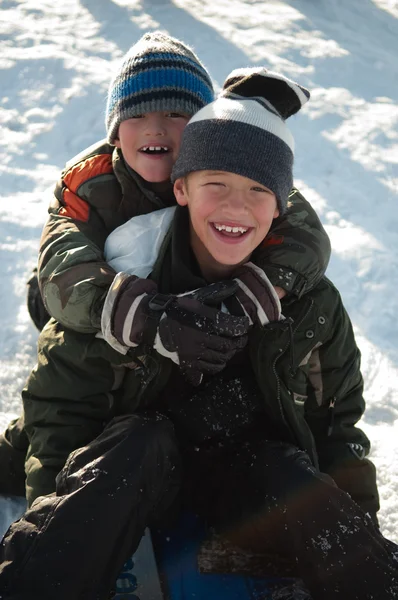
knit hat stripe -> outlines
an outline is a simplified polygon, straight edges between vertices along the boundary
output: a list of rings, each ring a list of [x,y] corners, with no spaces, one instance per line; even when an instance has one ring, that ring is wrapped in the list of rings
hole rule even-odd
[[[178,158],[174,166],[171,178],[173,182],[177,179],[195,171],[207,170],[228,171],[251,179],[270,189],[275,193],[280,214],[284,212],[286,205],[286,199],[291,190],[293,182],[292,177],[293,153],[289,147],[277,136],[270,132],[242,122],[215,119],[209,120],[191,121],[185,129]]]
[[[226,120],[251,126],[257,127],[262,130],[268,131],[278,137],[294,152],[294,139],[291,133],[285,125],[282,119],[271,109],[262,102],[258,102],[255,98],[246,98],[235,96],[234,98],[220,97],[217,101],[206,106],[192,117],[187,127],[196,122],[214,119]]]
[[[181,74],[185,73],[190,74],[200,80],[204,86],[211,90],[212,100],[214,96],[210,79],[205,71],[194,66],[188,70],[184,66],[181,60],[177,57],[171,58],[166,60],[164,55],[159,55],[159,58],[156,58],[152,61],[148,61],[146,56],[144,59],[138,59],[135,61],[134,68],[126,68],[124,72],[115,78],[113,85],[115,87],[119,86],[124,80],[133,78],[143,73],[149,73],[152,69],[154,72],[158,71],[170,69],[178,70]]]
[[[186,90],[202,99],[202,104],[212,102],[213,96],[208,85],[195,75],[182,70],[164,66],[156,69],[148,69],[138,74],[133,74],[129,77],[122,80],[116,84],[109,99],[108,110],[111,113],[115,105],[119,102],[123,103],[124,100],[129,99],[133,101],[134,95],[153,92],[161,92],[162,89],[172,88],[180,90],[183,94]]]
[[[204,67],[199,63],[194,61],[188,57],[177,54],[164,52],[152,53],[154,52],[149,52],[144,55],[136,58],[134,66],[134,71],[138,73],[141,70],[149,69],[147,67],[165,66],[163,67],[174,66],[186,70],[188,66],[193,71],[203,78],[203,80],[207,82],[207,84],[212,84],[209,75]]]
[[[191,105],[198,107],[203,107],[203,101],[199,95],[184,91],[180,92],[172,88],[168,89],[160,88],[150,92],[137,94],[135,99],[133,95],[128,97],[121,101],[119,105],[121,111],[128,111],[132,104],[134,104],[134,115],[136,116],[141,114],[158,110],[165,111],[179,109],[182,113],[185,106],[189,115],[192,112]]]
[[[267,99],[259,97],[255,97],[255,100],[264,107],[270,112],[280,118],[281,115],[278,112],[274,107]],[[222,95],[226,97],[238,99],[241,99],[242,97],[236,94],[230,93],[225,93],[225,91]]]

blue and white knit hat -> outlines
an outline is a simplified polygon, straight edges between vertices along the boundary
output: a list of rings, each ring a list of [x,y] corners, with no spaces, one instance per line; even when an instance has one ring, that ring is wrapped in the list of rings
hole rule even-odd
[[[107,141],[113,145],[118,133],[118,129],[121,122],[139,114],[157,111],[172,111],[184,113],[190,116],[214,99],[212,81],[206,69],[192,50],[182,42],[161,32],[157,31],[152,33],[147,33],[124,55],[120,66],[109,87],[106,112]]]
[[[264,68],[255,67],[235,70],[226,78],[223,91],[218,99],[204,107],[192,117],[184,130],[179,155],[173,169],[171,178],[173,182],[193,171],[208,170],[226,171],[247,177],[260,183],[272,190],[276,196],[280,213],[284,213],[293,182],[294,139],[285,122],[288,117],[296,113],[310,97],[308,90],[282,75],[269,71]]]

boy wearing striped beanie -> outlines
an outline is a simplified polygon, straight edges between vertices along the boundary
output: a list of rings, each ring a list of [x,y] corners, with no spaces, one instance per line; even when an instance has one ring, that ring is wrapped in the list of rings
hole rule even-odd
[[[207,70],[191,49],[182,42],[158,31],[144,34],[124,56],[109,86],[106,114],[107,139],[111,145],[117,137],[118,127],[122,121],[148,113],[158,111],[176,112],[191,116],[206,104],[213,100],[213,86]]]
[[[194,442],[197,453],[204,449],[204,459],[192,452],[188,470],[196,475],[191,501],[214,524],[218,547],[228,551],[255,553],[257,559],[275,554],[290,559],[304,585],[285,589],[283,597],[334,600],[354,598],[392,600],[398,597],[397,545],[384,538],[377,527],[378,493],[374,465],[366,458],[371,444],[357,423],[364,410],[363,387],[358,350],[349,318],[334,285],[324,277],[307,295],[280,303],[263,271],[257,266],[258,254],[275,219],[289,211],[288,200],[292,184],[294,141],[285,119],[298,112],[309,97],[309,91],[288,78],[260,67],[233,71],[227,79],[221,96],[195,114],[184,130],[180,153],[171,174],[177,203],[172,237],[182,237],[187,229],[186,243],[192,250],[205,281],[234,280],[239,287],[233,298],[239,303],[227,306],[236,314],[245,314],[253,325],[249,335],[248,354],[236,356],[219,377],[219,382],[188,399],[190,409],[173,405],[170,413],[177,435]],[[225,448],[209,450],[207,444],[217,430],[228,436],[218,441]],[[166,350],[173,351],[173,340],[167,339]],[[257,301],[268,293],[268,303]],[[210,491],[203,490],[206,479]]]
[[[336,288],[324,277],[303,298],[291,297],[281,303],[264,271],[258,265],[259,255],[275,219],[289,212],[288,200],[292,184],[294,139],[285,122],[309,99],[309,91],[290,79],[262,68],[234,70],[227,79],[221,96],[197,112],[184,129],[180,152],[172,172],[176,202],[169,236],[165,237],[145,294],[127,310],[116,285],[110,298],[119,342],[131,343],[138,338],[141,323],[149,320],[154,324],[159,382],[171,361],[176,364],[158,389],[156,406],[164,416],[159,428],[163,436],[165,422],[173,426],[164,448],[164,457],[172,446],[182,456],[184,506],[202,516],[213,528],[205,545],[203,567],[210,572],[221,572],[230,565],[225,559],[213,565],[208,552],[216,562],[220,554],[241,556],[247,574],[254,553],[256,575],[266,575],[272,562],[292,565],[299,580],[279,591],[281,598],[308,600],[397,599],[398,588],[397,546],[383,537],[377,527],[378,495],[374,465],[366,458],[371,444],[357,423],[364,411],[363,387],[358,350],[349,319]],[[234,315],[246,316],[250,324],[248,342],[221,362],[210,334],[208,348],[197,342],[194,329],[195,315],[186,310],[192,298],[215,307],[221,304]],[[217,364],[193,385],[181,377],[186,365],[178,358],[184,331],[190,331],[191,368],[203,373],[205,363]],[[117,255],[112,261],[118,272],[120,288],[137,293],[139,279],[120,271]],[[123,229],[133,251],[131,220],[107,239],[120,238]],[[231,298],[221,297],[225,280],[234,281],[238,288]],[[179,328],[170,328],[170,314],[180,314]],[[206,314],[197,313],[197,325],[206,329]],[[175,467],[166,466],[162,474],[175,472]],[[169,294],[196,288],[195,292],[174,295]],[[154,463],[147,472],[155,471],[160,463]]]
[[[229,171],[261,183],[275,194],[279,215],[286,211],[287,200],[293,184],[294,139],[286,124],[286,119],[299,111],[308,100],[310,95],[306,89],[294,82],[276,73],[255,67],[232,71],[224,83],[224,90],[218,99],[195,114],[191,119],[184,135],[180,153],[172,174],[172,180],[187,176],[191,172],[204,170]]]
[[[180,41],[160,32],[154,32],[145,34],[124,56],[109,87],[106,114],[107,141],[121,149],[124,158],[128,165],[146,181],[157,183],[168,181],[172,167],[178,154],[181,133],[189,118],[198,110],[213,100],[213,87],[209,74],[192,50]]]
[[[246,263],[240,274],[242,281],[237,295],[243,302],[243,306],[251,309],[246,311],[252,323],[257,308],[257,319],[262,312],[257,299],[263,296],[265,287],[269,289],[269,300],[272,314],[279,315],[280,310],[268,278],[249,260],[252,254],[265,240],[275,218],[284,215],[293,183],[294,139],[286,124],[286,119],[297,112],[309,98],[308,90],[285,77],[262,68],[248,68],[234,70],[225,81],[223,91],[219,98],[196,113],[189,122],[183,135],[181,150],[172,172],[174,191],[178,205],[189,207],[191,242],[197,259],[208,279],[223,277],[228,278],[233,270]],[[260,318],[264,324],[266,318],[263,314]]]

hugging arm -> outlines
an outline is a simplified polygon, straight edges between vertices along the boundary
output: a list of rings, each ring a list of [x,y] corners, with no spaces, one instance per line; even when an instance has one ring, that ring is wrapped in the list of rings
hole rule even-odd
[[[328,265],[331,251],[330,240],[315,211],[311,205],[297,189],[293,188],[289,197],[289,203],[287,211],[282,217],[275,219],[272,228],[262,244],[257,248],[252,257],[252,261],[263,270],[273,285],[282,288],[289,294],[293,294],[299,297],[313,288],[320,280],[324,274]]]

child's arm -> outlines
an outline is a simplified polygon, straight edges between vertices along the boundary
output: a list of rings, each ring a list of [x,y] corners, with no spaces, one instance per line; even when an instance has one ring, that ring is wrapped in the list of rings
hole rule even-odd
[[[38,280],[41,294],[48,312],[63,325],[82,333],[96,332],[100,330],[101,312],[104,298],[115,276],[114,270],[104,261],[103,250],[106,238],[115,227],[121,224],[120,209],[122,198],[122,192],[113,172],[112,156],[107,145],[99,146],[95,149],[94,155],[89,153],[71,166],[67,166],[55,188],[53,200],[49,208],[49,216],[43,230],[40,245],[38,265]]]
[[[41,295],[48,313],[63,325],[82,333],[94,333],[101,330],[101,312],[105,296],[116,274],[106,262],[102,253],[104,241],[100,238],[105,226],[91,210],[90,223],[80,222],[70,217],[57,214],[58,206],[55,211],[50,208],[50,215],[44,228],[40,245],[38,265],[38,278]]]
[[[283,217],[275,219],[273,226],[262,244],[255,252],[252,257],[252,261],[262,268],[273,285],[283,289],[287,293],[293,293],[299,297],[314,287],[325,273],[330,258],[331,248],[329,238],[312,206],[294,187],[289,198],[290,206]]]
[[[279,319],[277,306],[278,302],[275,297],[283,298],[287,293],[299,297],[312,289],[321,279],[328,265],[331,250],[329,238],[313,208],[297,189],[293,189],[290,196],[290,206],[284,215],[274,221],[272,228],[262,244],[253,253],[250,261],[232,273],[244,282],[236,295],[253,322],[262,322],[261,315],[264,310],[270,321]]]

